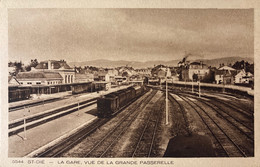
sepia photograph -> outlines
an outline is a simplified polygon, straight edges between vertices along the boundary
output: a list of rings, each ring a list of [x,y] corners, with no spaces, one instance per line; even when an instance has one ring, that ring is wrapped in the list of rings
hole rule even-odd
[[[63,4],[58,0],[50,4],[32,2],[16,3],[12,0],[8,1],[0,1],[0,18],[4,18],[0,26],[0,36],[4,45],[0,46],[1,54],[1,102],[1,130],[1,166],[144,166],[238,166],[259,167],[258,131],[259,121],[257,94],[259,90],[257,84],[258,41],[259,13],[256,3],[217,4],[212,1],[208,3],[163,3],[159,2],[155,4],[140,2],[134,4],[117,2],[100,4],[92,2],[67,2]]]
[[[9,104],[8,121],[8,157],[93,157],[97,158],[108,157],[254,157],[254,9],[129,9],[111,8],[109,9],[8,9],[8,100]]]
[[[9,121],[8,126],[9,157],[254,157],[254,27],[253,20],[255,12],[251,9],[8,9],[8,49],[9,53],[8,74]]]

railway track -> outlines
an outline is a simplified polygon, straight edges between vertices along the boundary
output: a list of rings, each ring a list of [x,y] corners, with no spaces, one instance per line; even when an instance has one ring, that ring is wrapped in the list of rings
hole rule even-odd
[[[189,98],[178,95],[178,96],[194,109],[201,119],[218,143],[221,148],[222,148],[222,152],[220,154],[221,156],[236,157],[247,157],[247,155],[245,153],[228,134],[224,131],[212,117],[201,107],[197,104],[191,100]]]
[[[62,141],[56,144],[42,152],[38,154],[34,155],[34,157],[58,157],[71,148],[81,141],[86,137],[92,133],[97,129],[108,121],[108,119],[97,119],[96,121],[84,127],[80,130]]]
[[[16,106],[9,107],[9,112],[11,112],[23,109],[27,107],[32,107],[44,104],[55,102],[64,99],[62,98],[52,98],[54,99],[41,100],[36,102],[25,104],[20,105]]]
[[[237,103],[235,103],[234,105],[232,101],[226,102],[215,97],[213,97],[208,95],[202,94],[201,97],[204,97],[212,100],[213,101],[220,103],[226,106],[227,107],[228,107],[240,114],[241,114],[250,119],[252,119],[254,116],[254,114],[252,110],[248,110],[250,111],[244,109],[240,107],[237,107],[241,105]],[[188,92],[183,92],[181,93],[191,94],[189,95],[194,95],[194,93]],[[174,91],[177,93],[180,93],[180,91],[178,92]]]
[[[186,96],[191,97],[204,104],[213,110],[223,119],[230,123],[231,125],[237,129],[243,134],[252,142],[254,142],[254,129],[246,124],[242,121],[238,119],[231,114],[227,112],[221,108],[217,105],[213,103],[211,103],[195,96],[190,95],[186,95]],[[180,94],[182,94],[181,92]]]
[[[191,135],[192,133],[189,127],[189,125],[187,117],[185,113],[185,109],[184,109],[183,105],[182,105],[169,93],[169,100],[173,105],[175,101],[175,104],[176,102],[180,110],[176,110],[175,112],[180,112],[180,116],[181,115],[183,116],[179,119],[177,120],[181,121],[179,120],[183,120],[182,122],[184,123],[182,123],[184,126],[184,130],[186,131],[186,135]]]
[[[89,106],[96,104],[97,100],[95,97],[94,99],[86,100],[82,101],[78,103],[75,103],[60,107],[55,108],[50,110],[32,115],[22,118],[17,119],[9,122],[9,133],[8,131],[9,136],[16,134],[25,130],[23,129],[26,128],[27,130],[35,127],[53,120],[69,114]]]
[[[155,102],[159,105],[154,106],[152,110],[152,111],[149,112],[149,115],[145,123],[142,131],[140,135],[137,143],[132,153],[131,157],[150,157],[154,155],[152,151],[157,130],[159,122],[160,121],[162,117],[162,113],[159,111],[163,111],[163,105],[164,107],[163,99],[162,101],[161,98]]]
[[[110,120],[108,119],[98,119],[98,120],[91,124],[91,125],[84,127],[80,130],[74,134],[70,136],[62,141],[51,147],[47,149],[43,152],[37,155],[34,156],[37,157],[59,157],[63,155],[65,153],[83,140],[88,136],[94,132],[107,122]],[[122,110],[124,109],[123,107]]]
[[[128,114],[125,116],[111,129],[110,130],[103,138],[94,144],[90,150],[86,153],[84,157],[105,157],[106,155],[113,145],[117,144],[116,143],[120,138],[128,129],[129,127],[132,123],[137,117],[141,112],[139,112],[140,108],[141,105],[144,104],[143,108],[141,109],[142,111],[145,107],[153,97],[157,91],[152,91],[152,93],[146,98],[141,102],[129,111],[128,110]]]

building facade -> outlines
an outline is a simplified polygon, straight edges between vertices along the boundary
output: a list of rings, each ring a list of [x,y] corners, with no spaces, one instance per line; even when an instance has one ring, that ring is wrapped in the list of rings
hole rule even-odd
[[[187,66],[182,67],[181,73],[182,75],[182,80],[186,81],[190,81],[194,79],[194,78],[200,80],[202,80],[209,75],[210,75],[210,70],[206,64],[203,64],[203,62],[192,62],[192,63],[185,65]]]
[[[54,60],[49,60],[47,61],[43,61],[38,64],[35,68],[36,69],[32,69],[32,71],[36,71],[53,72],[57,72],[61,75],[62,79],[62,84],[67,84],[76,82],[75,81],[75,70],[69,66],[66,62],[67,61],[62,60],[58,61]]]
[[[17,74],[16,78],[20,84],[21,85],[26,86],[39,85],[53,85],[62,84],[63,79],[61,75],[57,72],[39,71],[32,71],[28,72],[21,72]]]

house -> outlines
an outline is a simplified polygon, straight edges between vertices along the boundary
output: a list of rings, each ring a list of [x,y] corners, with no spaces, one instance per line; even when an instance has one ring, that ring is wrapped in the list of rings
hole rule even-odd
[[[88,73],[84,74],[76,73],[75,76],[75,83],[80,83],[94,81],[94,74]]]
[[[121,76],[126,77],[130,77],[131,75],[135,75],[136,74],[135,70],[131,67],[127,66],[122,66],[124,67],[119,67],[117,68],[118,72],[118,75]]]
[[[32,73],[33,71],[56,72],[60,74],[62,78],[62,82],[63,84],[74,83],[75,81],[75,70],[69,66],[66,62],[67,61],[62,60],[58,61],[54,60],[49,60],[47,61],[43,61],[39,63],[36,67],[31,69]]]
[[[21,72],[17,74],[16,78],[21,85],[31,86],[34,85],[54,85],[61,84],[63,80],[62,76],[58,73],[60,72],[41,71],[32,71],[28,72]]]
[[[154,67],[151,71],[151,75],[154,77],[165,77],[166,75],[167,67],[164,65],[158,65]]]
[[[202,64],[204,63],[201,61],[199,62],[197,62],[187,63],[186,66],[182,67],[181,72],[183,82],[184,81],[190,81],[196,79],[197,81],[197,79],[201,80],[205,79],[209,74],[210,76],[210,70],[206,64]]]
[[[215,71],[215,83],[218,84],[234,84],[235,80],[235,76],[237,73],[237,71],[231,70],[224,70],[226,69],[219,70],[219,69]]]
[[[248,84],[253,81],[253,74],[252,74],[249,72],[245,72],[245,71],[243,68],[241,71],[236,74],[238,75],[235,75],[235,83],[238,84],[243,84],[241,83],[245,84]]]
[[[235,71],[237,70],[229,66],[225,65],[223,66],[222,66],[219,68],[217,69],[220,70],[231,71]]]
[[[15,74],[16,70],[16,67],[14,66],[10,66],[12,67],[8,67],[8,71],[9,75],[11,75]]]
[[[9,75],[8,78],[8,85],[11,86],[17,86],[21,84],[19,82],[16,78],[16,77]]]
[[[149,68],[143,68],[141,69],[135,69],[136,74],[144,76],[151,76],[151,69]]]
[[[94,81],[101,81],[110,82],[110,77],[108,73],[106,72],[108,71],[98,71],[100,72],[96,72],[94,75]]]

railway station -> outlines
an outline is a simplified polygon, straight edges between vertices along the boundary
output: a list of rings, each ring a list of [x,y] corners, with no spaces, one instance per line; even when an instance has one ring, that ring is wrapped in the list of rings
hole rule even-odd
[[[98,158],[130,158],[125,160],[111,160],[111,165],[176,166],[175,162],[183,159],[193,165],[194,159],[190,161],[185,158],[199,158],[198,162],[212,162],[221,157],[221,163],[232,161],[238,163],[237,159],[243,159],[245,163],[257,164],[257,151],[256,142],[258,123],[255,105],[259,103],[255,97],[257,93],[254,89],[256,83],[255,79],[257,58],[254,49],[258,48],[254,39],[256,14],[254,8],[233,9],[232,5],[227,8],[201,8],[197,9],[183,8],[179,9],[171,7],[163,8],[163,3],[161,8],[108,8],[69,8],[24,9],[10,7],[3,16],[7,17],[8,29],[8,47],[4,52],[8,61],[8,69],[3,70],[8,79],[7,85],[3,99],[4,103],[3,132],[4,140],[2,144],[11,167],[16,162],[28,159],[32,162],[41,163],[38,159],[46,158],[50,167],[58,164],[56,159],[63,158],[69,160],[61,160],[60,164],[73,165],[99,165],[94,160]],[[204,167],[212,164],[203,164]]]
[[[9,114],[9,157],[15,157],[228,157],[250,157],[254,155],[253,96],[249,89],[239,89],[235,87],[226,87],[226,92],[221,88],[210,85],[200,85],[193,86],[189,83],[175,82],[177,83],[166,83],[151,85],[133,84],[92,92],[72,93],[72,91],[49,94],[29,102],[21,101],[10,103]]]

